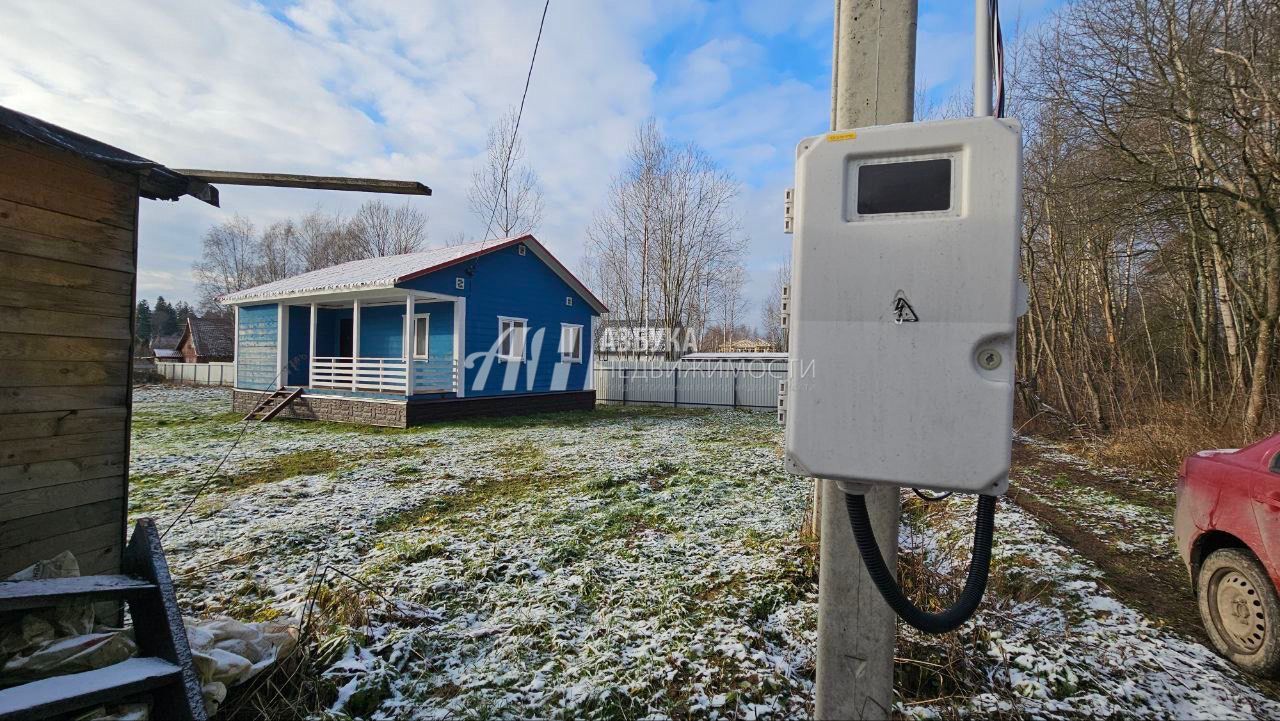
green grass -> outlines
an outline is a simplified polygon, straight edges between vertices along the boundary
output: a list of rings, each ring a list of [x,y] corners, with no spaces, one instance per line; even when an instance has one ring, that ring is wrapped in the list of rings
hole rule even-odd
[[[332,473],[347,465],[349,461],[333,451],[325,449],[317,449],[280,454],[272,457],[270,461],[233,474],[224,474],[217,480],[217,485],[224,489],[238,489],[267,483],[271,483],[300,476]]]

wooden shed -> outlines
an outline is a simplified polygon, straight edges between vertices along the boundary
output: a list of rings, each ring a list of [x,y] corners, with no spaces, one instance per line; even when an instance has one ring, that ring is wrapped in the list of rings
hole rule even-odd
[[[234,333],[232,318],[202,317],[191,316],[187,320],[183,332],[175,346],[181,362],[192,363],[231,362],[234,356]]]
[[[0,577],[68,549],[75,553],[85,574],[117,571],[126,532],[131,370],[139,198],[176,200],[187,194],[217,206],[217,191],[212,186],[135,155],[0,106]]]

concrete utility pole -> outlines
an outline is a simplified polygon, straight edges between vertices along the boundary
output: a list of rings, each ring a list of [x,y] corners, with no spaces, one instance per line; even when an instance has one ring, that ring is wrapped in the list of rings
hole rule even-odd
[[[821,495],[819,607],[815,713],[817,719],[877,719],[890,717],[893,699],[893,663],[897,620],[866,573],[853,538],[842,492],[833,481],[825,480]],[[917,10],[917,0],[835,0],[831,130],[836,130],[913,121]],[[889,567],[895,569],[901,508],[898,488],[878,486],[867,490],[867,506],[874,531]]]
[[[989,4],[989,0],[975,0],[974,85],[974,117],[992,116],[992,63],[991,44],[993,40]]]

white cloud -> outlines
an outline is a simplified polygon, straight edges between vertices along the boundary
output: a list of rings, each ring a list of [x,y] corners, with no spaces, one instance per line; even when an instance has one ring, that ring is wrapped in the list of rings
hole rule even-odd
[[[490,121],[519,100],[543,3],[490,0],[297,0],[274,13],[251,0],[212,0],[200,3],[156,3],[143,0],[64,0],[54,3],[9,3],[0,33],[0,102],[175,167],[345,174],[420,180],[434,188],[434,198],[390,199],[415,204],[430,216],[429,233],[436,242],[484,230],[467,208],[466,194]],[[740,211],[750,242],[748,296],[759,305],[773,268],[785,259],[790,239],[781,232],[781,192],[791,184],[795,143],[827,127],[829,89],[820,60],[811,68],[786,55],[787,42],[826,45],[830,36],[830,0],[789,3],[749,0],[729,5],[692,0],[554,0],[549,11],[522,126],[529,159],[543,180],[547,210],[539,235],[572,269],[580,262],[584,230],[620,165],[638,122],[655,111],[672,137],[700,144],[744,182]],[[316,207],[346,212],[373,195],[222,186],[223,210],[192,201],[142,204],[140,294],[195,298],[183,287],[205,230],[237,212],[262,225]],[[966,83],[971,28],[949,16],[921,14],[919,75],[932,85]],[[646,52],[688,27],[707,28],[684,57],[657,59],[662,77],[646,63]],[[1022,0],[1036,11],[1046,0]]]
[[[288,7],[283,21],[255,3],[230,0],[204,3],[96,2],[82,0],[9,6],[0,33],[0,102],[171,166],[364,175],[422,180],[436,190],[433,199],[410,199],[431,216],[431,237],[440,242],[462,230],[477,236],[484,227],[467,213],[466,190],[490,120],[520,99],[542,4],[304,0]],[[677,2],[656,9],[647,3],[604,4],[586,0],[557,0],[549,12],[523,125],[530,158],[546,186],[548,211],[540,235],[571,267],[580,257],[580,234],[637,122],[650,113],[654,75],[642,59],[644,38],[660,23],[677,22],[691,8]],[[193,202],[143,204],[140,264],[149,273],[139,291],[148,294],[182,281],[199,251],[199,237],[214,222],[239,212],[262,224],[321,205],[334,210],[350,209],[366,198],[352,194],[222,187],[222,211]]]
[[[824,33],[830,36],[831,29],[832,3],[824,0],[815,0],[780,2],[776,0],[739,0],[739,6],[743,22],[751,31],[766,36],[789,34],[801,34]]]
[[[715,102],[724,97],[732,87],[735,72],[759,63],[765,57],[762,47],[741,36],[731,36],[712,39],[688,54],[680,62],[674,83],[664,94],[664,100],[675,106],[691,104],[703,105]]]

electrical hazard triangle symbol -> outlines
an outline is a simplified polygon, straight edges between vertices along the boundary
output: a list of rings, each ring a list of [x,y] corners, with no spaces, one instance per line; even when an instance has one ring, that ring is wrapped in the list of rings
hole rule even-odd
[[[893,304],[894,320],[895,324],[910,323],[918,322],[919,319],[914,310],[902,291],[899,291],[896,295]]]

